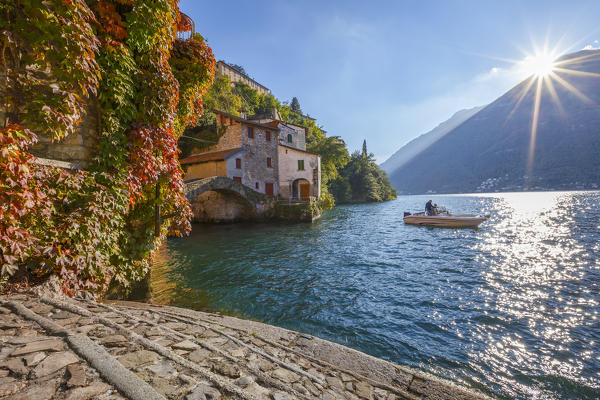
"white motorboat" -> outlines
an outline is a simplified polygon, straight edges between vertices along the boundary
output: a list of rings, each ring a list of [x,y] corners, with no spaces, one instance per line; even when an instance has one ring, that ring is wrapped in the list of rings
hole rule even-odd
[[[405,224],[422,225],[443,227],[466,228],[476,228],[489,217],[489,215],[483,216],[468,214],[452,214],[446,211],[438,214],[439,215],[425,215],[424,212],[413,214],[406,212],[405,211],[403,220]]]

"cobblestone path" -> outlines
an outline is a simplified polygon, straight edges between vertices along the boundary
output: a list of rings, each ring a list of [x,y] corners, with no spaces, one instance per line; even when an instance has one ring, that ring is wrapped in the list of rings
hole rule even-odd
[[[256,322],[172,307],[128,302],[98,303],[88,301],[24,295],[0,297],[0,399],[157,399],[211,400],[216,399],[366,399],[381,400],[404,399],[479,399],[485,397],[449,383],[314,337]]]

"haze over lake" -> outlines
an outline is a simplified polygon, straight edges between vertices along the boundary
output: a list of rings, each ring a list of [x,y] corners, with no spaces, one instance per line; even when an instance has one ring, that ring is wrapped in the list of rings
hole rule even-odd
[[[169,240],[152,275],[155,301],[191,307],[215,309],[319,336],[379,357],[447,377],[479,389],[514,398],[597,398],[600,394],[600,324],[600,192],[541,192],[435,196],[432,200],[457,212],[490,213],[492,217],[477,230],[438,229],[403,225],[402,211],[420,211],[430,196],[402,196],[388,203],[335,207],[314,224],[279,225],[196,225],[190,238]]]

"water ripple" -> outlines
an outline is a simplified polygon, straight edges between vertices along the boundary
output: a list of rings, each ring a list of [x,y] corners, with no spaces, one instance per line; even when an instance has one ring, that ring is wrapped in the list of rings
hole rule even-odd
[[[458,212],[491,213],[491,217],[479,230],[457,230],[407,226],[402,223],[402,212],[421,208],[427,199],[422,196],[406,196],[389,203],[338,207],[313,224],[259,224],[195,227],[190,238],[170,240],[153,270],[152,283],[155,301],[191,307],[216,309],[313,334],[392,361],[413,366],[501,396],[522,399],[594,399],[600,397],[600,192],[556,192],[437,196],[435,200]]]

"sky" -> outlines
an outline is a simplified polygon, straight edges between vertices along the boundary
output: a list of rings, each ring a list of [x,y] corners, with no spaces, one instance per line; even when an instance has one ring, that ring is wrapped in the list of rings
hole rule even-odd
[[[180,9],[194,20],[196,29],[212,48],[216,59],[243,66],[249,75],[272,91],[281,102],[297,97],[304,113],[316,118],[330,136],[341,136],[351,152],[360,149],[364,138],[378,162],[382,162],[405,144],[451,117],[456,111],[490,103],[529,74],[519,61],[546,48],[562,54],[586,48],[600,48],[600,0],[546,0],[498,1],[484,0],[322,1],[298,0],[211,1],[181,0]]]

